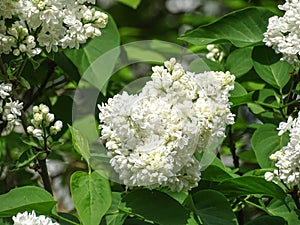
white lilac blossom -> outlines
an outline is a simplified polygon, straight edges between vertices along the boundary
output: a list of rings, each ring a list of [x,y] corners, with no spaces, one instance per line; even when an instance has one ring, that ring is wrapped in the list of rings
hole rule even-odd
[[[54,114],[50,113],[50,111],[49,107],[43,104],[38,105],[40,106],[33,106],[32,111],[33,109],[33,117],[30,122],[32,123],[27,128],[27,133],[37,138],[45,137],[46,138],[49,134],[51,135],[55,135],[59,132],[60,132],[63,126],[63,125],[62,121],[58,120],[54,122],[54,120],[56,119],[55,118]],[[49,128],[49,132],[47,134],[47,128]],[[54,123],[55,124],[51,125],[53,121]]]
[[[300,135],[300,113],[298,113],[298,117],[294,119],[291,117],[288,118],[287,122],[281,122],[278,129],[279,131],[278,135],[281,135],[286,132],[289,132],[289,136],[290,140],[289,140],[288,144],[278,151],[277,151],[270,156],[270,159],[275,162],[275,166],[276,168],[273,173],[269,172],[265,174],[265,179],[270,181],[276,178],[282,180],[285,184],[298,185],[300,182],[300,143],[299,139]]]
[[[14,224],[12,225],[59,225],[59,223],[55,222],[53,222],[50,218],[43,215],[37,216],[34,210],[33,212],[29,213],[26,211],[22,213],[19,213],[15,216],[12,217]]]
[[[199,74],[195,74],[184,70],[181,65],[173,57],[170,61],[166,61],[163,66],[153,66],[152,80],[147,83],[139,94],[131,95],[124,92],[109,99],[107,103],[98,106],[100,111],[99,115],[101,132],[101,139],[105,142],[111,165],[118,174],[121,181],[128,186],[147,186],[151,188],[162,186],[167,186],[174,191],[186,190],[196,186],[200,178],[200,172],[201,166],[194,156],[195,151],[202,151],[209,144],[224,136],[226,124],[234,124],[234,115],[230,112],[229,91],[233,89],[234,76],[227,72],[207,72]]]
[[[223,59],[225,55],[225,54],[219,47],[214,44],[210,44],[206,46],[206,47],[209,52],[206,54],[206,58],[211,60],[214,61],[221,62]]]
[[[77,0],[72,1],[60,0],[12,0],[2,0],[0,3],[0,54],[7,54],[12,53],[17,56],[23,53],[31,57],[40,54],[43,48],[48,53],[52,51],[57,52],[59,48],[79,48],[80,44],[86,43],[87,39],[102,35],[100,30],[106,26],[108,18],[107,14],[101,12],[90,6],[84,5],[87,3],[96,3],[92,0]],[[12,16],[14,16],[14,20],[11,21]]]
[[[20,121],[19,119],[21,115],[21,112],[23,108],[23,103],[18,100],[13,100],[11,95],[12,89],[12,85],[10,84],[1,83],[0,86],[0,118],[1,136],[5,136],[11,133],[13,130],[15,126],[20,125]]]
[[[272,46],[276,53],[282,53],[283,55],[282,60],[285,60],[292,64],[298,64],[298,57],[300,53],[300,31],[299,27],[300,15],[300,0],[288,0],[282,5],[277,6],[279,9],[285,11],[284,15],[282,17],[276,16],[270,17],[268,25],[267,30],[264,34],[264,38],[263,40],[267,46],[271,47]]]

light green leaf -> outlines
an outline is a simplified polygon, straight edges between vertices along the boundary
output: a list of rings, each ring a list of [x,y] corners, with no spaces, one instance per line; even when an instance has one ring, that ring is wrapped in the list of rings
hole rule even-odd
[[[77,171],[71,176],[70,187],[75,207],[78,213],[80,219],[83,225],[99,225],[102,218],[110,207],[112,200],[110,186],[108,180],[102,177],[96,172],[88,173]]]
[[[287,144],[288,140],[288,134],[283,134],[282,136],[278,136],[278,132],[276,126],[272,124],[264,124],[259,127],[254,133],[251,140],[252,146],[256,156],[257,161],[261,168],[269,168],[274,166],[274,162],[269,159],[269,156],[276,151],[280,150],[281,148]]]
[[[141,2],[141,0],[117,0],[117,1],[126,5],[134,9],[138,9],[137,8]]]
[[[271,49],[264,46],[257,46],[253,49],[253,53],[252,55],[254,68],[258,75],[266,82],[274,87],[279,89],[282,90],[284,86],[289,82],[290,76],[289,74],[293,69],[292,65],[284,61],[280,61],[278,58],[278,54],[277,54]]]
[[[230,41],[234,45],[238,47],[244,47],[254,45],[261,43],[263,38],[263,34],[266,30],[268,22],[269,17],[273,16],[273,13],[268,10],[264,8],[255,7],[251,7],[230,13],[226,15],[218,20],[212,23],[198,28],[185,34],[179,39],[186,41],[195,45],[206,45],[217,41],[220,42]]]
[[[32,186],[26,186],[22,187],[16,188],[7,193],[0,196],[0,217],[11,217],[15,215],[19,212],[30,211],[35,210],[36,214],[50,215],[53,208],[56,204],[56,202],[53,197],[53,196],[43,189],[38,187]]]
[[[73,146],[76,151],[85,159],[88,164],[89,164],[90,154],[89,144],[87,139],[76,129],[69,125],[68,125],[71,133]]]
[[[238,225],[237,220],[231,208],[229,203],[225,197],[224,195],[217,191],[211,190],[204,190],[197,192],[192,195],[192,196],[197,213],[200,217],[204,225]]]
[[[133,213],[141,216],[147,220],[152,221],[161,225],[185,225],[189,217],[189,212],[178,202],[166,194],[155,190],[150,191],[150,190],[143,189],[141,190],[134,191],[124,196],[123,200],[126,204],[126,207],[130,208]]]
[[[207,71],[224,71],[224,67],[220,64],[218,63],[205,58],[198,58],[191,62],[191,64],[189,66],[189,71],[191,71],[197,73],[201,73]]]
[[[274,197],[284,202],[284,200],[286,196],[285,192],[278,186],[275,183],[266,181],[263,177],[249,176],[242,176],[244,177],[239,177],[231,179],[226,180],[222,182],[217,186],[217,190],[221,192],[226,195],[233,196],[241,196],[255,194],[260,194],[266,196]]]
[[[231,71],[229,72],[237,77],[240,77],[250,71],[253,65],[252,62],[251,58],[252,48],[248,47],[249,48],[244,48],[238,49],[232,52],[228,57],[226,61],[226,70]]]

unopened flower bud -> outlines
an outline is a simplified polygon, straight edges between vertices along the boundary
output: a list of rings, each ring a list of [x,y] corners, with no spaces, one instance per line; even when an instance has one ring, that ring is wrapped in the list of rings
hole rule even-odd
[[[28,126],[27,129],[27,133],[29,134],[33,134],[34,128],[33,126]]]
[[[44,132],[40,129],[34,129],[32,132],[33,136],[36,137],[42,137],[43,133]]]

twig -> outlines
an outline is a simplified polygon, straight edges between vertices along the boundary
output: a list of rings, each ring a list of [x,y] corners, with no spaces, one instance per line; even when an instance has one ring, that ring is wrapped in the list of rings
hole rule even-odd
[[[297,185],[293,186],[293,188],[290,192],[290,194],[293,200],[294,201],[297,208],[298,209],[300,209],[300,205],[299,196],[298,191],[299,193],[299,189]]]
[[[235,168],[239,168],[239,159],[236,153],[236,149],[235,144],[233,139],[232,126],[229,126],[229,135],[228,133],[229,141],[229,145],[233,159],[233,163]]]
[[[55,62],[49,60],[48,71],[44,80],[41,85],[35,93],[33,94],[28,102],[24,104],[24,111],[29,108],[30,105],[40,96],[41,96],[49,80],[53,74],[55,70],[56,64]]]
[[[44,160],[38,160],[39,166],[40,167],[39,174],[40,174],[43,181],[44,186],[45,190],[49,192],[52,196],[53,195],[52,188],[49,175],[48,172],[46,161],[46,159],[42,159]]]
[[[7,71],[5,67],[1,56],[0,57],[0,69],[2,74],[6,77],[8,77]]]

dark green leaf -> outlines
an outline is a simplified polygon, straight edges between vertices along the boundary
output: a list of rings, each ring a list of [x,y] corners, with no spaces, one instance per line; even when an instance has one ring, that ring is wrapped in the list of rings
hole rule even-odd
[[[201,174],[201,178],[202,180],[215,181],[220,182],[228,179],[233,178],[233,175],[226,171],[215,165],[210,165],[204,171],[203,170]]]
[[[15,215],[19,212],[29,211],[30,213],[33,209],[38,214],[50,215],[53,208],[56,204],[56,202],[51,195],[46,191],[44,189],[32,186],[26,186],[22,187],[16,188],[7,193],[0,196],[0,217],[11,217]]]
[[[230,96],[232,97],[236,97],[246,95],[247,93],[246,89],[240,84],[237,82],[235,82],[234,85],[234,90],[230,91]]]
[[[218,41],[220,42],[229,41],[234,45],[238,47],[244,47],[261,43],[263,38],[263,34],[266,30],[268,22],[269,17],[273,16],[273,13],[268,10],[264,8],[256,8],[252,7],[230,13],[215,22],[208,25],[202,26],[192,31],[187,33],[179,39],[186,41],[195,45],[206,45]]]
[[[297,210],[294,202],[290,196],[289,195],[286,199],[286,204],[288,205],[283,204],[281,201],[274,199],[271,201],[267,207],[267,209],[270,213],[271,214],[275,216],[279,216],[285,219],[288,223],[288,225],[291,225],[298,224],[300,219],[300,214],[299,210]]]
[[[253,102],[252,97],[254,93],[255,92],[251,92],[244,95],[238,96],[233,96],[229,98],[231,103],[232,103],[233,108],[235,106],[236,106],[245,104]]]
[[[102,177],[96,172],[90,174],[83,172],[77,172],[72,175],[70,183],[71,192],[75,207],[78,213],[80,219],[83,225],[98,225],[103,217],[110,206],[112,201],[111,192],[108,180]]]
[[[274,224],[279,225],[287,225],[286,221],[283,218],[275,216],[269,216],[265,215],[267,216],[262,216],[255,219],[254,220],[247,223],[244,225],[276,225]]]
[[[274,162],[269,159],[269,156],[276,151],[280,150],[281,148],[287,144],[288,140],[288,134],[283,134],[282,136],[278,136],[278,131],[276,130],[276,126],[272,124],[265,124],[261,126],[253,133],[252,140],[251,139],[252,146],[256,156],[257,161],[261,168],[269,168],[274,166]]]
[[[196,210],[202,221],[204,225],[238,225],[237,220],[231,208],[229,203],[225,197],[224,195],[217,191],[211,190],[202,190],[192,195],[192,196]]]
[[[266,181],[263,177],[247,176],[242,176],[244,177],[240,177],[226,180],[219,184],[217,187],[218,190],[226,195],[235,196],[241,196],[255,194],[261,194],[261,195],[274,197],[282,201],[284,201],[284,200],[286,196],[285,192],[278,186],[275,183]]]
[[[123,200],[128,208],[130,208],[133,213],[139,215],[148,220],[152,221],[161,225],[185,225],[189,217],[189,212],[183,207],[175,200],[168,195],[164,193],[155,190],[149,191],[151,190],[142,189],[144,190],[140,190],[134,191],[124,196]]]

